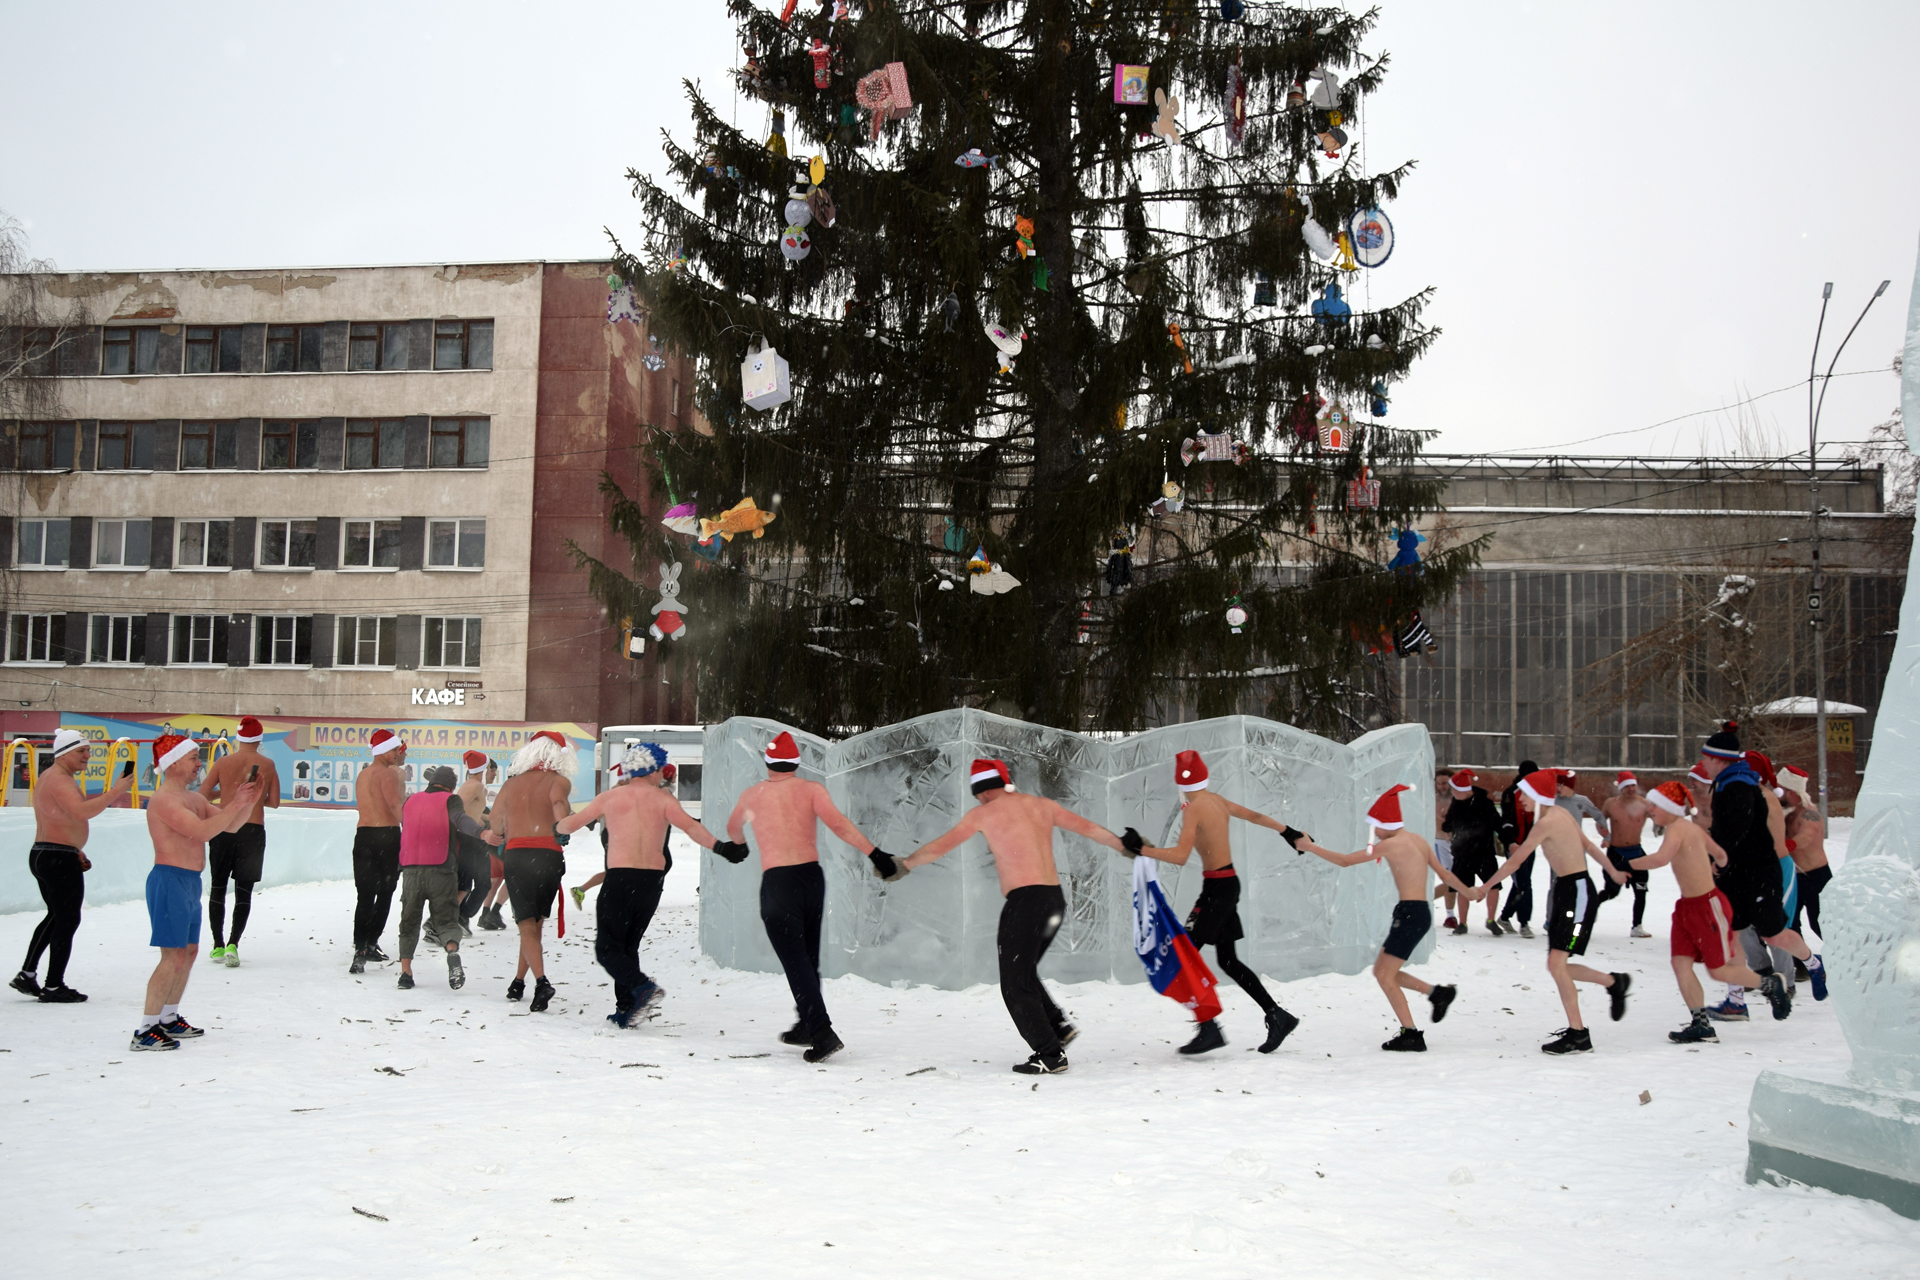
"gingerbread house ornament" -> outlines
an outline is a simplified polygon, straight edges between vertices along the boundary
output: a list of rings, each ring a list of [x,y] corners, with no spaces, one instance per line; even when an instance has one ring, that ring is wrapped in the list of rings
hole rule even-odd
[[[1336,403],[1329,405],[1317,420],[1318,441],[1322,451],[1345,452],[1351,441],[1351,419],[1344,407]]]
[[[788,361],[779,355],[775,349],[763,343],[760,347],[749,351],[741,367],[742,399],[748,407],[758,410],[770,410],[792,399]]]

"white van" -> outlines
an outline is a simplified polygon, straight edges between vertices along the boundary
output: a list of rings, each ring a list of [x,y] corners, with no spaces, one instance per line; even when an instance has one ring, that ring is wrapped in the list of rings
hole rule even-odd
[[[704,748],[704,725],[620,725],[602,728],[596,754],[596,793],[607,788],[611,780],[611,770],[630,746],[643,742],[657,743],[665,749],[677,775],[671,789],[689,814],[696,819],[701,818],[701,782]]]

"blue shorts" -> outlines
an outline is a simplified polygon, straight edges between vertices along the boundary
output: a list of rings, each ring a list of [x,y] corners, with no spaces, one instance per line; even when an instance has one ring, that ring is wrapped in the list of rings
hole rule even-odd
[[[1798,877],[1796,871],[1796,866],[1791,857],[1779,858],[1783,879],[1783,906],[1790,925],[1796,918],[1798,907]]]
[[[146,883],[146,897],[152,929],[150,946],[165,948],[182,948],[198,945],[200,939],[202,879],[200,873],[169,865],[157,864],[152,868]]]

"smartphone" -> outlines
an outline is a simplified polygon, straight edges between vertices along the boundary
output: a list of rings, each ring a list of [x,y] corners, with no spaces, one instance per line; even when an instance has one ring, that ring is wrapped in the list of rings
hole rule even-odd
[[[257,780],[259,771],[258,765],[254,764],[250,768],[246,781],[251,783]]]
[[[131,760],[123,763],[120,775],[122,777],[129,777],[133,775],[135,771],[135,765]]]

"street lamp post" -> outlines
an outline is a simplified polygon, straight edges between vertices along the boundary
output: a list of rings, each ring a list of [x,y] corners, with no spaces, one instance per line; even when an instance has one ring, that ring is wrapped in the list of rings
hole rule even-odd
[[[1822,304],[1809,371],[1809,493],[1811,532],[1811,585],[1808,600],[1813,634],[1816,693],[1816,729],[1817,783],[1820,813],[1827,816],[1829,799],[1826,683],[1823,606],[1826,582],[1820,559],[1821,536],[1818,467],[1818,425],[1828,384],[1842,352],[1876,300],[1886,291],[1891,281],[1882,280],[1834,352],[1824,375],[1818,374],[1817,363],[1825,316],[1833,287],[1831,281],[1823,284]]]

